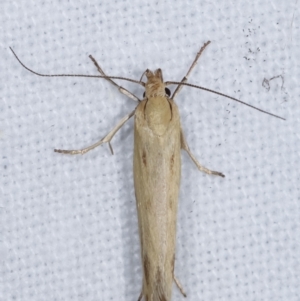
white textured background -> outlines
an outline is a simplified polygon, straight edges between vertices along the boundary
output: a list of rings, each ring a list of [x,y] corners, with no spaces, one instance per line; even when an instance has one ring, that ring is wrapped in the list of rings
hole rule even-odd
[[[163,68],[165,80],[180,80],[204,42],[211,39],[212,43],[206,50],[190,78],[190,82],[223,92],[284,117],[286,121],[273,118],[218,96],[185,87],[177,99],[181,114],[182,124],[192,151],[203,165],[227,174],[225,180],[200,173],[184,152],[178,223],[176,273],[188,295],[187,300],[213,301],[217,300],[246,301],[268,300],[300,301],[300,278],[299,141],[300,112],[299,63],[299,4],[297,0],[210,1],[82,1],[27,1],[1,1],[0,110],[1,197],[0,202],[1,235],[0,240],[0,301],[106,300],[137,300],[141,287],[142,275],[132,174],[133,120],[129,121],[112,141],[115,155],[111,156],[107,146],[103,146],[83,156],[64,156],[53,152],[54,148],[82,148],[99,140],[114,126],[116,122],[135,107],[136,103],[122,95],[112,86],[103,80],[75,78],[42,78],[29,73],[16,61],[8,47],[13,47],[24,63],[38,72],[98,74],[87,55],[92,54],[107,73],[138,79],[145,69]],[[144,91],[133,84],[121,82],[140,97]],[[269,90],[262,85],[264,78],[268,79],[281,76],[271,81]],[[173,300],[184,300],[174,285]]]

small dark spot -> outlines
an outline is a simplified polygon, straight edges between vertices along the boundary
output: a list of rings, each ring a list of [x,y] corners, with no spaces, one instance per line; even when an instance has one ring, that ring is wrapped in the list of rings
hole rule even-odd
[[[174,163],[174,159],[175,157],[174,152],[171,157],[170,163],[171,171],[173,169]]]
[[[146,154],[145,150],[143,150],[142,159],[144,165],[147,166]]]
[[[173,198],[171,197],[168,202],[169,208],[171,212],[173,209]]]
[[[174,274],[175,260],[175,254],[174,254],[171,261],[172,271],[173,276]]]
[[[148,257],[147,254],[145,254],[143,259],[143,263],[144,273],[146,283],[149,284],[149,274],[150,262]]]

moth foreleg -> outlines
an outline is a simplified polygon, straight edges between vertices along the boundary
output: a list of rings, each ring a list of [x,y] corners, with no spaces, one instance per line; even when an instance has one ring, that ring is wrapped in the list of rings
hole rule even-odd
[[[99,73],[104,76],[107,76],[105,79],[111,83],[118,88],[119,92],[136,101],[140,101],[140,99],[132,93],[126,89],[119,85],[105,74],[104,72],[92,55],[89,55],[89,57],[92,61],[96,67]]]
[[[204,172],[208,174],[217,175],[223,177],[225,177],[225,175],[220,172],[216,171],[209,170],[209,169],[203,166],[199,163],[195,157],[191,152],[184,136],[182,129],[181,130],[181,148],[185,150],[188,154],[199,170]]]
[[[113,155],[113,150],[110,143],[111,140],[118,130],[134,115],[135,111],[135,110],[129,114],[123,117],[118,123],[106,136],[96,143],[86,148],[79,150],[68,150],[54,149],[54,151],[59,153],[75,155],[76,154],[82,154],[82,155],[106,142],[109,144],[110,149]]]

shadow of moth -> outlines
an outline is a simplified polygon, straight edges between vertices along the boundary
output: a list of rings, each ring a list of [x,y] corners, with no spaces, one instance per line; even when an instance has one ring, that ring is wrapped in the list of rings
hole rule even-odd
[[[29,71],[40,76],[68,76],[102,78],[106,79],[118,88],[121,93],[139,102],[135,110],[123,117],[107,135],[95,144],[80,150],[66,150],[54,149],[55,152],[66,154],[84,154],[104,143],[108,143],[112,153],[111,140],[118,130],[133,116],[135,117],[134,128],[134,160],[133,164],[134,174],[134,182],[138,217],[143,275],[142,289],[138,301],[144,297],[146,301],[171,301],[173,280],[184,297],[186,295],[181,285],[174,275],[176,228],[178,198],[181,170],[181,149],[185,150],[200,171],[210,174],[225,177],[221,172],[213,171],[201,165],[190,151],[181,127],[178,108],[174,101],[175,98],[183,86],[188,86],[208,91],[226,97],[277,118],[285,119],[281,117],[262,110],[230,96],[202,87],[186,83],[188,78],[203,51],[210,42],[210,40],[201,47],[187,73],[180,82],[164,82],[161,68],[153,72],[147,69],[139,81],[121,77],[115,77],[107,76],[93,57],[89,56],[102,76],[64,74],[48,75],[38,73],[28,68],[21,62],[12,49],[11,50],[21,65]],[[146,89],[142,100],[116,83],[113,79],[127,80],[141,85]],[[172,96],[167,86],[175,83],[177,86]],[[141,81],[146,75],[147,82]]]

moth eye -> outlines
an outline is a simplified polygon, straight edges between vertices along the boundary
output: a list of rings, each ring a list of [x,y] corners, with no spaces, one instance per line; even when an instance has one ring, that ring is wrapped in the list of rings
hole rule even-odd
[[[171,93],[169,89],[167,88],[165,88],[165,92],[169,97],[171,94]]]
[[[143,93],[143,98],[145,98],[145,90]]]

